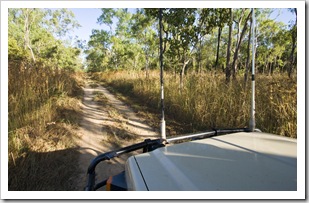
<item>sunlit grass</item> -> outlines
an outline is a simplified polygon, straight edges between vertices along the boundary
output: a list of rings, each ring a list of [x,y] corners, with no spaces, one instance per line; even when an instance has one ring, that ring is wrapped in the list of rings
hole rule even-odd
[[[80,101],[83,92],[81,88],[83,79],[82,73],[76,73],[45,66],[44,64],[24,62],[13,62],[9,64],[8,86],[9,90],[8,94],[9,100],[9,119],[8,123],[9,129],[8,145],[9,171],[9,190],[68,190],[71,186],[69,181],[64,179],[69,178],[76,170],[75,166],[71,163],[78,157],[73,153],[75,145],[72,138],[77,135],[73,131],[77,126],[79,121]]]
[[[184,88],[180,91],[179,86],[179,78],[172,74],[166,72],[164,76],[165,86],[165,110],[167,115],[182,123],[189,128],[187,131],[196,131],[215,128],[237,128],[248,127],[250,118],[251,96],[251,86],[249,81],[245,89],[243,78],[239,76],[236,80],[226,85],[224,74],[205,73],[203,74],[187,74],[185,78]],[[256,119],[257,127],[263,131],[293,138],[297,138],[296,109],[296,78],[291,79],[285,76],[279,75],[268,76],[256,74]],[[145,105],[155,109],[160,109],[160,86],[159,71],[154,71],[150,73],[149,79],[146,79],[144,72],[115,72],[99,73],[93,76],[97,79],[103,80],[112,86],[116,90],[139,100],[141,105]]]

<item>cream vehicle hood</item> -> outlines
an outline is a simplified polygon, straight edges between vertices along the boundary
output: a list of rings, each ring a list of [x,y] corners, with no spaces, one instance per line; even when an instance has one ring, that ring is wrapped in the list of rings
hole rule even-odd
[[[246,133],[246,132],[225,135],[204,139],[173,145],[157,149],[151,152],[130,157],[126,164],[126,177],[128,190],[172,191],[176,191],[180,190],[191,191],[195,190],[201,191],[284,191],[297,190],[297,141],[294,139],[263,133],[255,132]]]

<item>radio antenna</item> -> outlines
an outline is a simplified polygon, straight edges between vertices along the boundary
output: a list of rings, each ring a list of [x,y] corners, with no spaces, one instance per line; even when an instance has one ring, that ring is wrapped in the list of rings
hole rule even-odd
[[[163,50],[162,43],[163,45],[162,36],[162,32],[163,28],[162,21],[162,8],[159,8],[159,27],[160,45],[160,74],[161,92],[161,109],[162,113],[161,122],[161,138],[162,140],[166,140],[166,128],[164,116],[164,88],[163,71]]]
[[[255,119],[255,15],[254,8],[252,8],[252,44],[252,90],[251,107],[251,116],[249,124],[249,128],[251,132],[255,131],[256,124]]]

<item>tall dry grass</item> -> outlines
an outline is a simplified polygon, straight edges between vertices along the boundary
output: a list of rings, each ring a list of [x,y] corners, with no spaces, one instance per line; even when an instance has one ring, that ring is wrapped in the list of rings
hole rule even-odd
[[[72,141],[74,135],[73,130],[78,124],[79,101],[82,94],[82,73],[76,73],[46,66],[41,63],[35,63],[23,61],[9,62],[8,73],[8,124],[9,130],[8,134],[9,182],[9,190],[67,190],[71,188],[69,177],[76,172],[75,167],[72,163],[77,158],[76,153],[73,153],[75,145]]]
[[[248,127],[250,118],[251,96],[251,87],[250,82],[245,86],[242,78],[239,77],[236,81],[226,84],[224,74],[210,73],[200,74],[187,74],[185,78],[184,88],[180,91],[179,86],[179,78],[173,74],[165,73],[164,77],[165,83],[165,108],[166,114],[187,126],[187,131],[196,131],[215,128],[237,128]],[[290,79],[287,76],[277,75],[272,76],[256,75],[256,119],[257,127],[263,131],[293,138],[297,137],[296,131],[297,127],[296,120],[297,117],[296,112],[296,78]],[[93,76],[97,79],[104,80],[116,90],[133,97],[138,98],[140,105],[145,105],[155,108],[160,112],[160,85],[159,72],[155,71],[151,72],[147,80],[143,72],[115,72],[99,73]]]

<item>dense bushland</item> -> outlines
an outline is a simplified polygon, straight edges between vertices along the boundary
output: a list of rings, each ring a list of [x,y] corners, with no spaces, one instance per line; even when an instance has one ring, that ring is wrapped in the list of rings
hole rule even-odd
[[[159,32],[159,21],[158,17],[159,9],[149,8],[128,9],[124,8],[101,8],[102,14],[97,18],[97,23],[106,27],[93,30],[85,51],[86,55],[87,71],[96,72],[108,70],[144,70],[159,69],[159,33],[161,32],[164,54],[164,69],[178,73],[181,79],[185,77],[185,72],[193,70],[200,73],[207,70],[225,72],[226,80],[230,81],[240,74],[246,74],[246,81],[250,72],[252,53],[252,41],[255,41],[255,70],[265,74],[281,73],[286,74],[290,77],[297,71],[297,8],[283,9],[257,8],[253,10],[248,8],[167,8],[161,9],[162,17],[160,21],[163,27]],[[284,10],[292,14],[288,22],[279,22],[272,17],[272,12],[280,12]],[[256,23],[252,23],[254,14]]]
[[[8,85],[9,89],[8,96],[8,119],[9,135],[8,140],[9,144],[8,148],[9,164],[9,190],[66,190],[70,188],[69,181],[65,179],[60,183],[58,177],[66,179],[76,172],[75,167],[69,159],[76,159],[77,155],[71,150],[75,145],[72,139],[75,135],[73,129],[77,127],[80,108],[79,103],[82,91],[81,87],[82,83],[82,73],[45,66],[45,64],[21,61],[9,63],[8,72]],[[60,153],[62,149],[67,151],[64,156]],[[51,153],[55,153],[52,157]]]
[[[75,166],[78,157],[73,140],[75,135],[74,130],[78,124],[80,107],[79,103],[83,92],[81,88],[83,74],[80,70],[82,64],[79,55],[82,51],[77,47],[71,45],[64,40],[72,29],[79,26],[74,18],[74,14],[70,10],[64,9],[10,8],[8,15],[8,139],[8,167],[9,171],[8,182],[9,190],[72,190],[72,184],[71,178],[77,171]]]
[[[234,81],[230,83],[225,83],[225,75],[211,72],[202,74],[190,74],[186,75],[183,89],[179,90],[179,79],[170,73],[165,74],[165,109],[167,115],[184,124],[191,127],[191,132],[215,128],[235,128],[248,127],[250,117],[251,95],[250,83],[248,82],[245,89],[243,81]],[[296,88],[297,90],[296,78],[290,78],[279,74],[270,76],[262,75],[257,75],[256,90],[256,117],[257,127],[263,131],[293,138],[297,137],[296,131],[297,127],[296,121],[297,117],[296,112],[297,108],[296,99]],[[153,71],[149,74],[149,78],[146,78],[144,72],[120,71],[114,72],[99,73],[95,75],[96,78],[105,81],[119,91],[140,101],[140,105],[146,105],[156,109],[160,113],[160,86],[159,71]]]

